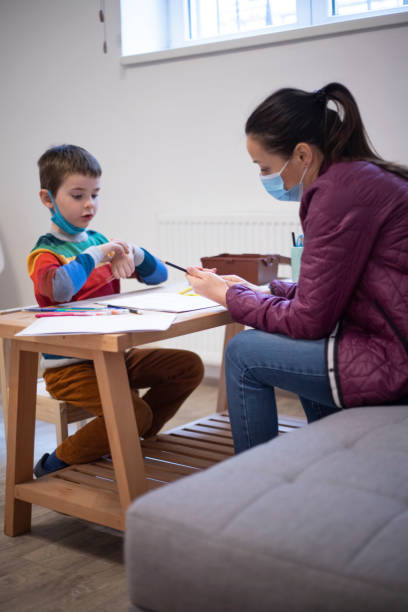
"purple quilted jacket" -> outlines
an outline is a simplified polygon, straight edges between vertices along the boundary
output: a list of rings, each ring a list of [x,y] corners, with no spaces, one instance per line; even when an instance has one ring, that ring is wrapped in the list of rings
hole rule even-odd
[[[285,334],[293,338],[312,339],[326,338],[326,354],[329,378],[334,402],[340,407],[389,403],[408,396],[408,181],[367,162],[343,162],[329,166],[304,193],[300,208],[300,217],[304,234],[304,247],[298,284],[272,281],[271,288],[274,295],[260,294],[238,284],[227,291],[227,307],[236,321],[267,332]]]

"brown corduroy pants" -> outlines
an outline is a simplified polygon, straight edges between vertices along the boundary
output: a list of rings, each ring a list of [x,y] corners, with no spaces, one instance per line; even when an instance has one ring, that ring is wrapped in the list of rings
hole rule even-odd
[[[170,349],[131,349],[125,356],[128,375],[139,433],[142,437],[150,437],[156,434],[167,421],[174,416],[180,406],[202,380],[204,370],[202,362],[199,356],[190,351]],[[63,367],[48,369],[44,374],[47,389],[51,396],[59,400],[84,408],[96,417],[75,433],[64,440],[56,449],[57,457],[68,464],[83,463],[95,460],[110,452],[109,445],[93,361],[87,361]],[[147,392],[140,398],[137,390],[148,388]]]

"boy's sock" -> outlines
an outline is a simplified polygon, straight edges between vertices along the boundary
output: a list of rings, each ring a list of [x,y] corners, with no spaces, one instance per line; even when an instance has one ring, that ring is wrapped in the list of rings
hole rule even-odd
[[[55,450],[47,457],[48,458],[44,461],[43,466],[47,471],[51,472],[56,471],[63,468],[68,466],[68,464],[61,460],[56,456],[56,454]]]

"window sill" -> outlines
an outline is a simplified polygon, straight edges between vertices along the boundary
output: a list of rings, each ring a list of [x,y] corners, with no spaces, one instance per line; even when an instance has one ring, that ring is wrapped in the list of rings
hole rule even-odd
[[[257,47],[270,46],[310,39],[369,30],[373,30],[393,27],[404,26],[408,24],[408,11],[404,11],[393,14],[338,21],[322,25],[304,27],[278,32],[248,36],[244,36],[216,42],[191,44],[188,46],[128,56],[122,56],[120,61],[123,66],[171,61],[190,57],[229,52]]]

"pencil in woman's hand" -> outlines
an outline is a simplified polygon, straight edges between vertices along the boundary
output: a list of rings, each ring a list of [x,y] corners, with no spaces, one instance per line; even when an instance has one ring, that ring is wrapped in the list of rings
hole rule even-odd
[[[186,272],[188,271],[184,268],[175,264],[171,263],[167,261],[164,261],[165,264],[169,266],[184,272]]]

